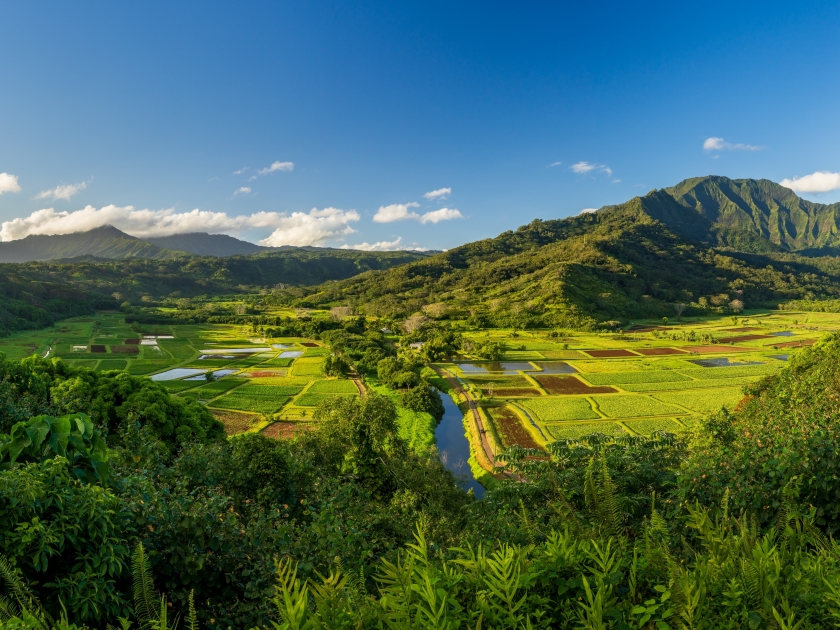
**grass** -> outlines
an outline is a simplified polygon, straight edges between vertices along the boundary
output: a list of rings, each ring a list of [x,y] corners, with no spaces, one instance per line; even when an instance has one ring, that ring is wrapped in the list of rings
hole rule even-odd
[[[712,413],[718,411],[723,405],[732,410],[744,397],[741,388],[735,387],[728,388],[718,388],[711,390],[704,390],[684,392],[667,392],[654,394],[654,398],[664,402],[678,404],[700,413]]]
[[[777,373],[785,364],[779,361],[760,365],[739,367],[720,367],[691,369],[681,370],[682,373],[696,379],[716,379],[737,378],[749,376],[762,376]]]
[[[160,360],[158,361],[136,361],[129,364],[128,369],[129,374],[136,375],[145,375],[162,370],[166,367],[173,365],[172,361]]]
[[[519,404],[531,411],[544,423],[556,421],[581,420],[596,419],[601,418],[592,408],[589,402],[585,397],[548,397],[520,400]]]
[[[307,393],[343,394],[358,394],[358,389],[352,381],[348,380],[331,380],[322,380],[316,381],[308,388]]]
[[[721,387],[730,387],[737,384],[740,385],[752,382],[761,377],[753,376],[751,377],[737,377],[729,379],[713,379],[668,383],[646,383],[621,385],[622,389],[633,392],[643,392],[694,389],[715,389]]]
[[[194,389],[200,399],[211,399],[224,393],[243,383],[244,379],[228,378],[209,382]]]
[[[162,381],[158,383],[171,393],[175,393],[195,387],[198,383],[194,381],[176,380],[170,381]]]
[[[320,376],[322,372],[323,359],[317,358],[308,359],[306,358],[300,358],[294,361],[292,368],[292,373],[296,376]]]
[[[625,394],[627,395],[609,395],[593,397],[602,413],[610,418],[621,418],[686,413],[681,409],[670,405],[646,395]]]
[[[213,401],[212,406],[216,408],[249,411],[266,414],[273,413],[285,405],[290,399],[289,397],[274,397],[266,398],[254,396],[252,392],[242,392],[246,387],[242,387]]]

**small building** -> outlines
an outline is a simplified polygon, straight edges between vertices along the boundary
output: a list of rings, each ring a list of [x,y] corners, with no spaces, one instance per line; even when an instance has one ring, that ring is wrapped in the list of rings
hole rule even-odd
[[[392,334],[392,330],[386,327],[382,327],[384,328],[381,328],[381,332],[384,334]]]
[[[410,348],[414,350],[420,350],[424,347],[425,343],[426,342],[414,342],[410,344]]]

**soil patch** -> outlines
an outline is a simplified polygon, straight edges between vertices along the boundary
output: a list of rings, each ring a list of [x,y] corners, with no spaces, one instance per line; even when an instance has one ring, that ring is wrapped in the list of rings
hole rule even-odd
[[[289,439],[293,437],[298,433],[302,431],[310,431],[313,429],[312,425],[293,422],[277,422],[270,425],[260,432],[267,437],[278,439]]]
[[[759,329],[755,327],[751,327],[747,326],[749,327],[742,327],[723,329],[727,332],[745,332]]]
[[[773,347],[778,348],[798,347],[807,346],[812,346],[817,341],[813,339],[807,339],[809,340],[796,341],[774,344],[772,344]]]
[[[486,409],[490,414],[495,424],[504,446],[507,447],[515,444],[525,448],[537,449],[541,448],[534,440],[530,433],[524,427],[521,420],[513,411],[506,407],[497,407],[499,408]]]
[[[599,358],[637,357],[638,355],[631,351],[622,349],[616,350],[586,350],[584,352],[592,357]]]
[[[762,339],[772,338],[774,336],[770,335],[757,334],[755,335],[750,335],[735,337],[721,338],[719,341],[722,343],[732,343],[743,342]]]
[[[301,342],[300,345],[304,347],[310,348],[319,347],[319,344],[311,342]]]
[[[615,393],[617,389],[607,386],[598,386],[594,387],[582,382],[574,376],[536,376],[534,377],[547,392],[553,395],[576,394],[586,394]]]
[[[666,328],[661,326],[648,326],[634,325],[625,330],[628,332],[652,332],[658,330],[666,330]]]
[[[90,352],[93,353],[106,353],[106,349],[105,345],[91,345],[90,348]]]
[[[139,346],[135,345],[112,345],[110,347],[111,353],[118,354],[139,354]]]
[[[258,419],[256,415],[217,410],[210,410],[215,418],[219,420],[223,423],[227,436],[235,435],[247,431],[251,428],[252,422]]]
[[[244,375],[251,378],[283,377],[286,375],[286,370],[269,370],[267,371],[258,371],[247,373]]]
[[[710,345],[706,346],[685,347],[684,349],[691,353],[718,353],[741,352],[747,352],[753,350],[749,348],[743,348],[731,346],[717,345]]]
[[[139,345],[141,340],[139,338],[137,339],[126,339],[124,340],[124,344],[129,345]]]
[[[636,352],[645,356],[655,356],[668,355],[683,354],[687,352],[684,350],[673,348],[648,348],[646,349],[637,349]]]

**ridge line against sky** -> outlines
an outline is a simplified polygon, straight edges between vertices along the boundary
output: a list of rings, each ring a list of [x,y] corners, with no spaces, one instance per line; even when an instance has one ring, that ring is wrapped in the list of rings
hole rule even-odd
[[[602,8],[538,3],[521,8],[499,3],[396,5],[380,2],[232,6],[218,2],[149,3],[140,8],[94,3],[70,7],[51,0],[39,5],[11,0],[0,24],[0,52],[8,59],[0,115],[0,240],[83,230],[109,223],[138,237],[213,230],[262,244],[351,246],[366,249],[444,249],[512,229],[531,220],[569,216],[707,174],[771,179],[816,202],[840,201],[840,122],[834,114],[840,90],[836,29],[840,22],[840,4],[820,1],[797,7],[782,2],[706,3],[702,10],[665,3]],[[791,86],[767,93],[782,78]]]

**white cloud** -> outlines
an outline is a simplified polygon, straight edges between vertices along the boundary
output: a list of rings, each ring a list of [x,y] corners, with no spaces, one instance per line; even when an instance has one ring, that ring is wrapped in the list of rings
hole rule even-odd
[[[562,162],[555,162],[550,164],[549,163],[548,168],[557,166],[562,165]]]
[[[722,138],[718,137],[708,137],[703,144],[703,149],[706,151],[733,150],[754,151],[758,151],[764,148],[759,146],[744,144],[735,144],[727,142]]]
[[[238,175],[242,174],[248,170],[249,170],[249,167],[246,166],[233,172],[233,175]]]
[[[597,212],[598,208],[585,208],[581,210],[579,214],[593,213]]]
[[[21,189],[18,183],[18,177],[4,172],[0,174],[0,194],[3,194],[7,192],[20,192]]]
[[[177,212],[173,209],[152,210],[110,205],[98,209],[92,206],[71,212],[57,212],[52,208],[38,210],[28,216],[4,222],[0,226],[0,241],[18,240],[32,234],[66,234],[86,231],[109,224],[137,237],[163,236],[188,232],[236,233],[253,228],[269,228],[275,231],[260,243],[272,246],[287,245],[318,245],[328,240],[339,239],[355,232],[350,223],[360,221],[360,215],[353,210],[347,211],[334,208],[312,209],[309,213],[299,212],[292,213],[260,212],[248,215],[229,216],[225,213],[206,211],[197,209],[187,212]]]
[[[330,207],[322,210],[314,208],[308,213],[296,212],[290,215],[280,214],[275,219],[279,224],[273,233],[258,243],[262,245],[273,246],[292,245],[296,246],[319,245],[327,241],[342,238],[357,231],[350,226],[350,222],[357,222],[360,218],[358,213],[352,210],[348,211]]]
[[[411,202],[406,204],[393,204],[386,206],[381,206],[373,218],[373,221],[379,223],[388,223],[410,219],[417,220],[422,224],[431,223],[437,223],[441,221],[462,218],[464,217],[457,209],[443,208],[433,211],[427,212],[421,215],[409,210],[420,206],[415,202]]]
[[[42,191],[35,196],[35,199],[68,200],[80,191],[86,189],[88,183],[84,182],[77,183],[79,184],[64,185],[60,185],[53,189]]]
[[[427,248],[417,247],[400,246],[401,241],[401,237],[397,237],[394,241],[382,241],[371,244],[366,242],[354,245],[345,244],[341,246],[341,249],[345,249],[367,251],[392,251],[396,250],[415,251],[428,251]]]
[[[834,173],[826,171],[818,171],[811,174],[800,177],[795,177],[791,179],[783,179],[780,184],[796,192],[813,193],[822,193],[840,189],[840,173]]]
[[[240,194],[248,194],[252,192],[252,188],[245,186],[238,188],[233,194],[234,197]]]
[[[615,179],[611,181],[613,182],[611,183],[617,184],[615,183],[620,183],[623,181],[619,179]]]
[[[431,191],[424,194],[424,198],[431,200],[438,199],[444,199],[451,194],[451,189],[452,188],[448,187],[443,188]]]
[[[431,223],[437,223],[441,221],[463,218],[463,215],[456,209],[442,208],[438,210],[425,213],[419,219],[422,224]]]
[[[264,175],[279,171],[284,172],[288,172],[293,171],[294,167],[294,162],[285,162],[275,161],[268,167],[259,170],[257,175]]]
[[[406,204],[393,204],[386,206],[381,206],[373,217],[373,221],[377,223],[387,223],[410,219],[417,219],[421,216],[411,211],[408,208],[419,207],[419,203],[411,202]]]
[[[587,174],[593,172],[601,172],[605,173],[609,176],[611,176],[613,172],[611,168],[603,164],[595,164],[584,161],[579,161],[571,166],[570,168],[574,173],[581,174]]]

